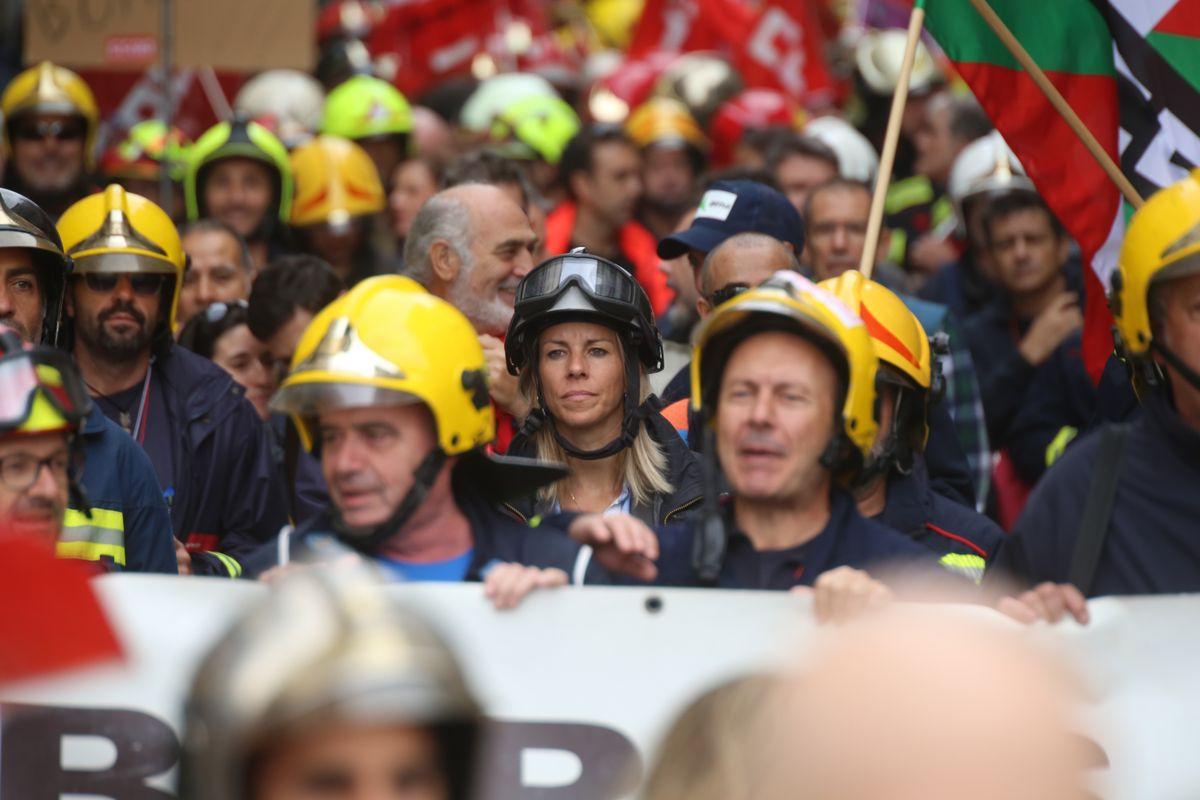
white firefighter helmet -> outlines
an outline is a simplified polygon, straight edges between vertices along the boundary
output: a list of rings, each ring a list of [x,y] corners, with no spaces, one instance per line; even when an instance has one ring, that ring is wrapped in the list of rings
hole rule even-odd
[[[407,725],[424,729],[438,738],[451,799],[468,798],[476,758],[480,711],[449,648],[418,616],[396,604],[365,568],[315,566],[292,573],[273,586],[269,595],[239,620],[202,660],[186,702],[179,796],[188,800],[249,800],[248,773],[266,748],[297,732],[325,724]]]
[[[834,116],[824,116],[813,119],[805,126],[803,133],[829,146],[837,154],[839,165],[839,172],[842,178],[870,183],[874,181],[879,166],[879,156],[867,138],[842,118]]]
[[[464,129],[477,134],[489,133],[494,120],[513,105],[532,96],[547,96],[558,97],[556,90],[545,77],[532,73],[504,73],[486,79],[475,89],[464,104],[460,112],[459,122]]]
[[[234,102],[235,112],[264,125],[274,132],[289,150],[305,142],[313,136],[321,121],[325,97],[322,85],[310,75],[291,69],[275,69],[263,72],[250,79],[239,91]]]
[[[855,49],[855,60],[858,71],[869,89],[879,95],[891,96],[897,87],[907,38],[906,31],[901,29],[883,29],[866,32],[859,40]],[[918,40],[909,86],[909,95],[914,96],[928,93],[941,84],[943,77],[928,48]]]
[[[954,161],[948,180],[947,191],[953,203],[960,225],[965,225],[964,204],[970,199],[985,195],[1017,191],[1036,192],[1035,188],[1016,156],[996,130],[967,145]]]

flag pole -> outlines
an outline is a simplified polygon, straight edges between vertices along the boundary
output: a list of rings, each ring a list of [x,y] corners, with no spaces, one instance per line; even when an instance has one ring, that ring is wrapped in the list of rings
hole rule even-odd
[[[898,82],[893,97],[873,193],[863,251],[860,261],[859,270],[867,278],[871,277],[876,260],[876,252],[881,232],[885,198],[888,189],[898,143],[901,122],[907,98],[916,49],[923,26],[925,0],[915,0],[913,11],[910,19]]]
[[[1141,207],[1143,199],[1085,124],[992,8],[986,0],[968,0],[1038,87],[1075,134],[1129,203],[1135,208]]]

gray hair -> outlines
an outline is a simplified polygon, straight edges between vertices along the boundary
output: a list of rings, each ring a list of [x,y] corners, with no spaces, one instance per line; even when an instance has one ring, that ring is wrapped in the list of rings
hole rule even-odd
[[[434,243],[439,240],[445,241],[465,265],[471,265],[470,241],[473,233],[470,210],[461,198],[443,190],[427,200],[418,211],[405,242],[400,274],[408,276],[429,289],[432,277],[431,250]]]

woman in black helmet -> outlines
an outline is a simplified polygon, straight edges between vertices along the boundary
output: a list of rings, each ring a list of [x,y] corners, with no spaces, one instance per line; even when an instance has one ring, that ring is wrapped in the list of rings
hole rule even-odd
[[[676,521],[699,507],[703,489],[699,462],[672,425],[659,414],[657,399],[649,394],[648,374],[662,369],[662,344],[647,294],[630,274],[612,262],[579,250],[544,261],[521,281],[505,343],[509,372],[520,376],[520,386],[533,410],[508,453],[567,463],[570,474],[512,509],[524,517],[547,513],[625,511],[652,525]]]

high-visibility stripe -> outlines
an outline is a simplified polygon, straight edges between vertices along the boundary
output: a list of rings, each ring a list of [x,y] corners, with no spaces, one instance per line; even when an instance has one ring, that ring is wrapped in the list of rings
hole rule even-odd
[[[227,570],[231,578],[237,578],[241,576],[242,572],[242,567],[239,562],[227,555],[216,551],[206,551],[211,555],[217,558]]]
[[[1071,426],[1064,426],[1058,432],[1046,448],[1045,453],[1045,463],[1047,468],[1051,466],[1061,457],[1067,446],[1078,435],[1078,429]]]
[[[985,560],[975,555],[955,553],[949,553],[944,555],[939,559],[939,563],[948,570],[964,575],[975,583],[980,584],[984,574]]]
[[[100,508],[92,508],[90,516],[77,509],[67,508],[64,517],[64,527],[92,527],[120,531],[124,531],[123,515],[122,511]]]
[[[71,558],[97,561],[104,557],[109,557],[117,564],[122,566],[126,565],[126,555],[124,546],[90,541],[59,541],[56,545],[56,556],[64,558]]]

